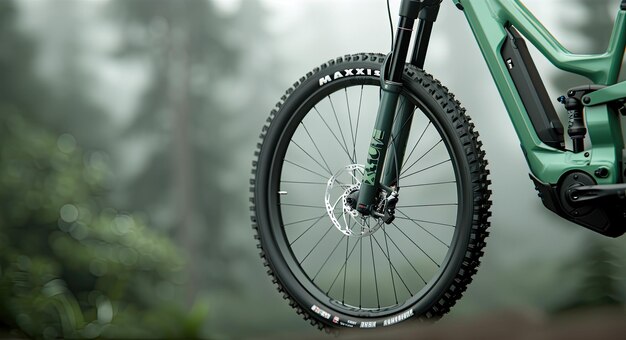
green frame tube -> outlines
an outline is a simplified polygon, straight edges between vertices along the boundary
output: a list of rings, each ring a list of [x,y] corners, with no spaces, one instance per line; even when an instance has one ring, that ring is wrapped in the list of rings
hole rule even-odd
[[[601,54],[573,54],[560,44],[519,0],[452,0],[458,7],[462,6],[463,10],[498,89],[517,134],[530,169],[534,176],[544,183],[556,184],[564,173],[575,170],[584,171],[594,177],[594,171],[602,167],[609,169],[609,176],[604,178],[595,177],[599,184],[613,184],[621,181],[620,166],[623,146],[622,133],[617,115],[611,107],[600,100],[608,98],[618,99],[626,96],[626,91],[621,96],[615,93],[626,86],[625,82],[615,85],[618,77],[626,43],[626,11],[619,9],[607,51]],[[592,147],[581,153],[574,153],[553,148],[543,143],[537,135],[500,53],[503,44],[507,35],[504,27],[510,23],[545,56],[555,66],[565,71],[588,77],[593,83],[610,86],[587,96],[592,100],[587,103],[585,116]]]

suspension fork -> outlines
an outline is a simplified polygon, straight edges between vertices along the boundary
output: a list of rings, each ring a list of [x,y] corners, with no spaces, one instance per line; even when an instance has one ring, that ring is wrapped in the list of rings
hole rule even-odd
[[[402,79],[415,20],[419,18],[416,40],[410,63],[422,69],[424,62],[433,24],[437,16],[441,0],[403,0],[400,7],[400,19],[392,52],[386,58],[381,71],[381,97],[361,186],[357,203],[357,210],[364,215],[368,215],[375,211],[375,199],[381,189],[389,193],[393,190],[390,186],[397,186],[400,168],[402,164],[415,108],[412,104],[407,102],[403,103],[394,118],[397,109],[399,96],[402,89]],[[388,156],[387,152],[388,148],[392,149]]]

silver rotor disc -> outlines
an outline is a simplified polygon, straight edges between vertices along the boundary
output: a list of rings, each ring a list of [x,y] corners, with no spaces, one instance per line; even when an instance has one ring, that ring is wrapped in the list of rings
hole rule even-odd
[[[349,164],[328,179],[324,200],[326,210],[334,226],[342,233],[347,236],[357,237],[361,237],[370,235],[380,228],[383,222],[380,219],[369,216],[364,216],[357,211],[348,201],[348,197],[360,189],[361,185],[361,179],[364,172],[364,166],[359,164]]]

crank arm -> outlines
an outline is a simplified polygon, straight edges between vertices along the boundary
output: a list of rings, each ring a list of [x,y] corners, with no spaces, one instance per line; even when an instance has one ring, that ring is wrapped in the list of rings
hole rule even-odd
[[[584,204],[600,204],[604,201],[617,199],[624,200],[626,199],[626,184],[613,184],[609,185],[597,185],[573,187],[567,191],[567,195],[570,202],[575,205]]]

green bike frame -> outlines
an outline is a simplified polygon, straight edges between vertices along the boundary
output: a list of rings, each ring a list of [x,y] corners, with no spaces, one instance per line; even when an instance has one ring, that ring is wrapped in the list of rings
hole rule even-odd
[[[625,112],[626,82],[617,83],[626,44],[626,0],[622,0],[607,51],[601,54],[573,54],[561,45],[519,0],[453,0],[456,7],[463,10],[505,105],[519,139],[537,189],[546,207],[569,220],[607,235],[616,236],[623,234],[621,226],[626,222],[626,211],[613,201],[617,196],[626,199],[626,166],[623,136],[617,111]],[[407,140],[412,112],[412,105],[398,105],[398,100],[403,84],[403,72],[413,29],[414,21],[418,22],[416,38],[410,63],[419,69],[423,66],[432,28],[443,0],[402,0],[397,33],[392,50],[381,69],[381,99],[356,207],[362,215],[374,214],[388,224],[393,220],[394,207],[400,186],[397,167],[402,163]],[[569,112],[568,134],[572,141],[572,151],[566,149],[562,125],[522,37],[527,39],[559,69],[586,77],[592,83],[570,89],[559,100]],[[611,206],[604,209],[600,200],[612,196]],[[588,135],[591,147],[585,148],[584,139]],[[582,211],[577,209],[595,198],[595,203],[588,203]],[[391,152],[387,155],[389,143]]]
[[[616,83],[618,77],[626,43],[626,11],[623,4],[618,13],[607,51],[601,54],[573,54],[560,44],[519,0],[453,0],[456,6],[463,10],[498,89],[520,141],[523,151],[532,174],[543,183],[556,184],[563,174],[575,170],[583,171],[593,176],[597,169],[608,169],[608,175],[594,176],[598,184],[610,184],[621,182],[622,175],[620,171],[624,145],[618,116],[609,102],[626,97],[626,82]],[[608,86],[583,97],[586,123],[592,147],[583,152],[575,153],[550,147],[541,141],[534,128],[501,54],[507,35],[505,27],[511,25],[526,38],[553,64],[562,70],[582,75],[595,84]]]

